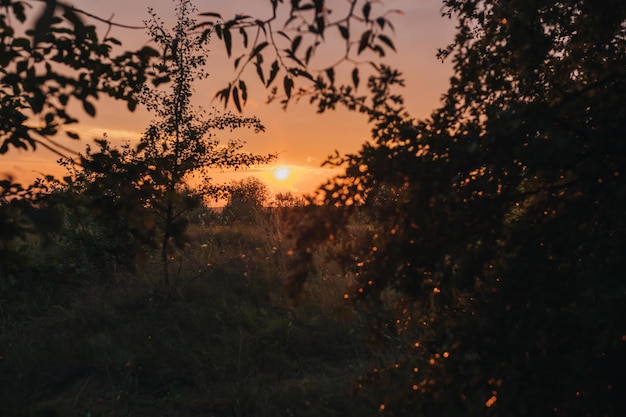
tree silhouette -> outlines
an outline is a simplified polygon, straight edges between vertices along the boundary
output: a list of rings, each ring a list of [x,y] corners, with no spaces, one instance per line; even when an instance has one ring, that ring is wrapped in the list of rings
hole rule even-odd
[[[210,37],[192,33],[195,22],[192,16],[195,10],[189,0],[179,0],[176,8],[177,24],[170,32],[151,10],[147,27],[150,35],[158,46],[164,50],[164,59],[158,71],[165,75],[157,83],[169,83],[167,89],[143,86],[139,100],[157,116],[145,131],[136,149],[127,146],[120,150],[113,148],[105,141],[101,142],[99,152],[89,152],[81,157],[80,167],[89,172],[87,182],[75,174],[70,181],[76,190],[76,178],[80,179],[79,189],[108,212],[107,217],[127,219],[126,226],[142,242],[150,242],[159,248],[163,282],[166,287],[172,286],[169,268],[175,247],[183,248],[186,241],[187,213],[207,198],[218,198],[225,190],[224,186],[213,184],[210,177],[210,169],[238,169],[272,161],[275,155],[259,155],[242,152],[243,142],[238,140],[220,141],[217,132],[245,127],[259,132],[265,129],[257,118],[236,116],[230,113],[208,113],[193,108],[191,101],[194,80],[205,78],[206,50]],[[198,186],[189,186],[191,180],[201,181]]]
[[[456,67],[444,106],[434,112],[429,120],[413,121],[387,92],[388,103],[371,110],[375,143],[335,162],[348,163],[346,174],[325,188],[326,204],[343,206],[358,200],[376,216],[369,242],[345,254],[346,264],[359,283],[350,297],[363,300],[370,308],[379,343],[393,345],[393,359],[362,380],[368,397],[377,399],[382,415],[429,415],[435,412],[447,415],[619,415],[626,410],[622,395],[625,380],[615,366],[625,364],[623,267],[626,229],[618,208],[625,207],[623,173],[626,157],[623,139],[626,109],[622,98],[625,92],[626,9],[622,3],[469,1],[447,2],[449,13],[459,16],[460,27],[454,44],[441,55],[451,55]],[[393,192],[393,204],[378,205],[379,196]],[[332,224],[329,234],[342,236]]]
[[[189,0],[181,0],[177,6],[178,23],[169,34],[154,14],[148,24],[149,33],[155,42],[163,48],[166,59],[163,70],[172,81],[170,94],[164,94],[158,89],[144,89],[143,100],[149,110],[155,111],[160,120],[148,128],[139,145],[150,164],[156,167],[156,172],[151,176],[161,196],[162,206],[159,215],[165,224],[161,248],[164,283],[168,283],[169,240],[181,235],[187,223],[179,217],[188,209],[186,201],[181,208],[177,195],[177,188],[185,187],[185,180],[196,174],[207,180],[211,168],[228,168],[237,169],[255,164],[266,163],[274,159],[274,155],[256,155],[240,152],[243,142],[232,140],[223,145],[214,135],[215,130],[231,130],[243,127],[253,128],[257,132],[265,130],[258,119],[241,117],[230,114],[211,114],[206,120],[202,120],[190,104],[193,82],[207,76],[204,70],[207,52],[205,48],[210,38],[207,34],[195,35],[191,32],[197,22],[190,16],[195,9]],[[211,183],[198,191],[187,190],[188,195],[184,201],[211,193]]]
[[[369,115],[374,139],[354,154],[333,158],[328,162],[347,169],[319,190],[325,204],[316,210],[307,206],[297,227],[299,235],[289,286],[297,294],[307,277],[307,268],[299,267],[317,243],[331,240],[339,245],[335,257],[354,278],[357,285],[345,297],[362,302],[371,316],[374,333],[371,342],[381,363],[360,381],[359,393],[384,415],[581,415],[616,416],[625,413],[623,372],[626,354],[626,308],[623,278],[626,232],[621,210],[625,205],[624,167],[626,159],[623,136],[626,126],[626,4],[618,1],[544,1],[444,0],[444,13],[459,20],[455,42],[439,52],[441,57],[453,60],[455,72],[443,105],[426,120],[415,120],[407,113],[395,88],[403,83],[399,73],[381,65],[368,82],[369,96],[358,97],[353,90],[320,88],[313,95],[323,103],[340,104]],[[357,245],[348,224],[365,210],[372,219],[367,233]],[[311,9],[326,6],[320,0]]]

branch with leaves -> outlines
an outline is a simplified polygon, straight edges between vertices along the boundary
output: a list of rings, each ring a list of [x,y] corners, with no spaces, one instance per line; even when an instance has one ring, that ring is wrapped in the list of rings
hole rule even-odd
[[[108,19],[103,19],[63,2],[54,0],[7,0],[2,2],[0,20],[0,155],[8,152],[10,146],[23,149],[36,149],[39,144],[62,156],[70,150],[52,137],[63,131],[69,139],[80,139],[79,133],[67,128],[79,120],[67,110],[72,101],[77,101],[87,115],[93,117],[96,113],[95,101],[103,94],[126,102],[130,112],[136,108],[139,88],[149,79],[157,76],[158,69],[152,69],[152,60],[159,55],[153,48],[145,47],[137,51],[126,51],[116,54],[113,50],[122,43],[107,34],[103,37],[99,36],[93,21],[103,22],[109,25],[135,29],[137,27],[118,24]],[[44,3],[44,7],[31,27],[27,27],[27,21],[35,11],[35,3]]]
[[[312,102],[317,102],[319,111],[323,111],[327,108],[314,93],[331,89],[356,90],[360,84],[362,66],[367,64],[377,66],[372,60],[365,57],[365,52],[372,52],[377,59],[385,56],[387,49],[396,50],[391,38],[394,28],[389,16],[403,12],[378,7],[378,1],[351,0],[332,9],[326,0],[292,1],[288,7],[278,0],[271,0],[271,16],[263,20],[239,13],[233,18],[225,20],[220,13],[208,12],[199,14],[209,19],[197,25],[208,33],[214,33],[224,44],[228,57],[240,50],[232,44],[235,36],[241,37],[243,50],[234,60],[235,76],[226,87],[217,92],[216,97],[227,107],[231,98],[240,112],[247,99],[247,85],[243,76],[246,69],[253,65],[257,76],[265,88],[270,90],[268,102],[278,98],[284,109],[293,98],[310,97]],[[323,47],[328,48],[330,43],[343,44],[343,51],[334,63],[314,69],[316,53]],[[337,87],[337,68],[344,63],[351,64],[350,83]],[[278,15],[289,14],[281,25]],[[282,84],[276,81],[282,77]],[[302,85],[295,83],[302,80]]]

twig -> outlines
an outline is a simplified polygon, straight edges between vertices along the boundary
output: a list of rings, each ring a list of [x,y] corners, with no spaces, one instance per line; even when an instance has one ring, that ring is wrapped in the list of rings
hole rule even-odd
[[[73,408],[75,408],[77,404],[78,400],[80,396],[86,388],[90,382],[92,378],[90,375],[82,386],[79,391],[75,397],[73,404]]]
[[[146,29],[142,26],[127,25],[114,22],[109,19],[102,18],[86,11],[64,3],[59,3],[59,6],[72,11],[76,13],[80,14],[109,25],[129,29]],[[44,3],[49,0],[34,0],[36,1]]]

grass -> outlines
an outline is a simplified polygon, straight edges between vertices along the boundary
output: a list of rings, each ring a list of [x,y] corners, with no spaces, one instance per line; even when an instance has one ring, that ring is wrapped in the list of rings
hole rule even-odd
[[[284,242],[271,223],[261,222],[255,225],[195,226],[182,262],[174,264],[179,280],[173,297],[164,297],[150,265],[138,276],[117,275],[114,281],[55,282],[44,289],[36,284],[14,291],[10,300],[4,295],[0,345],[0,416],[98,416],[333,416],[368,415],[368,410],[362,402],[350,396],[352,381],[366,368],[367,356],[363,342],[366,331],[364,321],[341,301],[345,282],[331,279],[313,278],[298,307],[291,306],[280,286]]]

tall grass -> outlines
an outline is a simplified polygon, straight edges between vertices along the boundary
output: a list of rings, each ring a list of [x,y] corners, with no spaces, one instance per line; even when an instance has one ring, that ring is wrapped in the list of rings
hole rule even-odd
[[[35,291],[47,282],[44,275],[33,278],[30,285],[12,291],[13,300],[3,303],[5,316],[0,336],[0,415],[29,416],[344,416],[367,414],[366,405],[350,396],[352,380],[364,370],[366,359],[364,347],[365,325],[360,316],[343,304],[342,295],[346,282],[328,269],[324,276],[313,277],[298,306],[293,306],[283,293],[281,286],[288,246],[279,219],[266,213],[252,223],[221,223],[215,219],[191,222],[188,245],[172,262],[177,280],[174,295],[164,298],[158,282],[158,267],[149,260],[144,269],[134,275],[118,273],[110,281],[82,276],[78,283],[66,275],[63,280],[56,279],[42,295]]]

